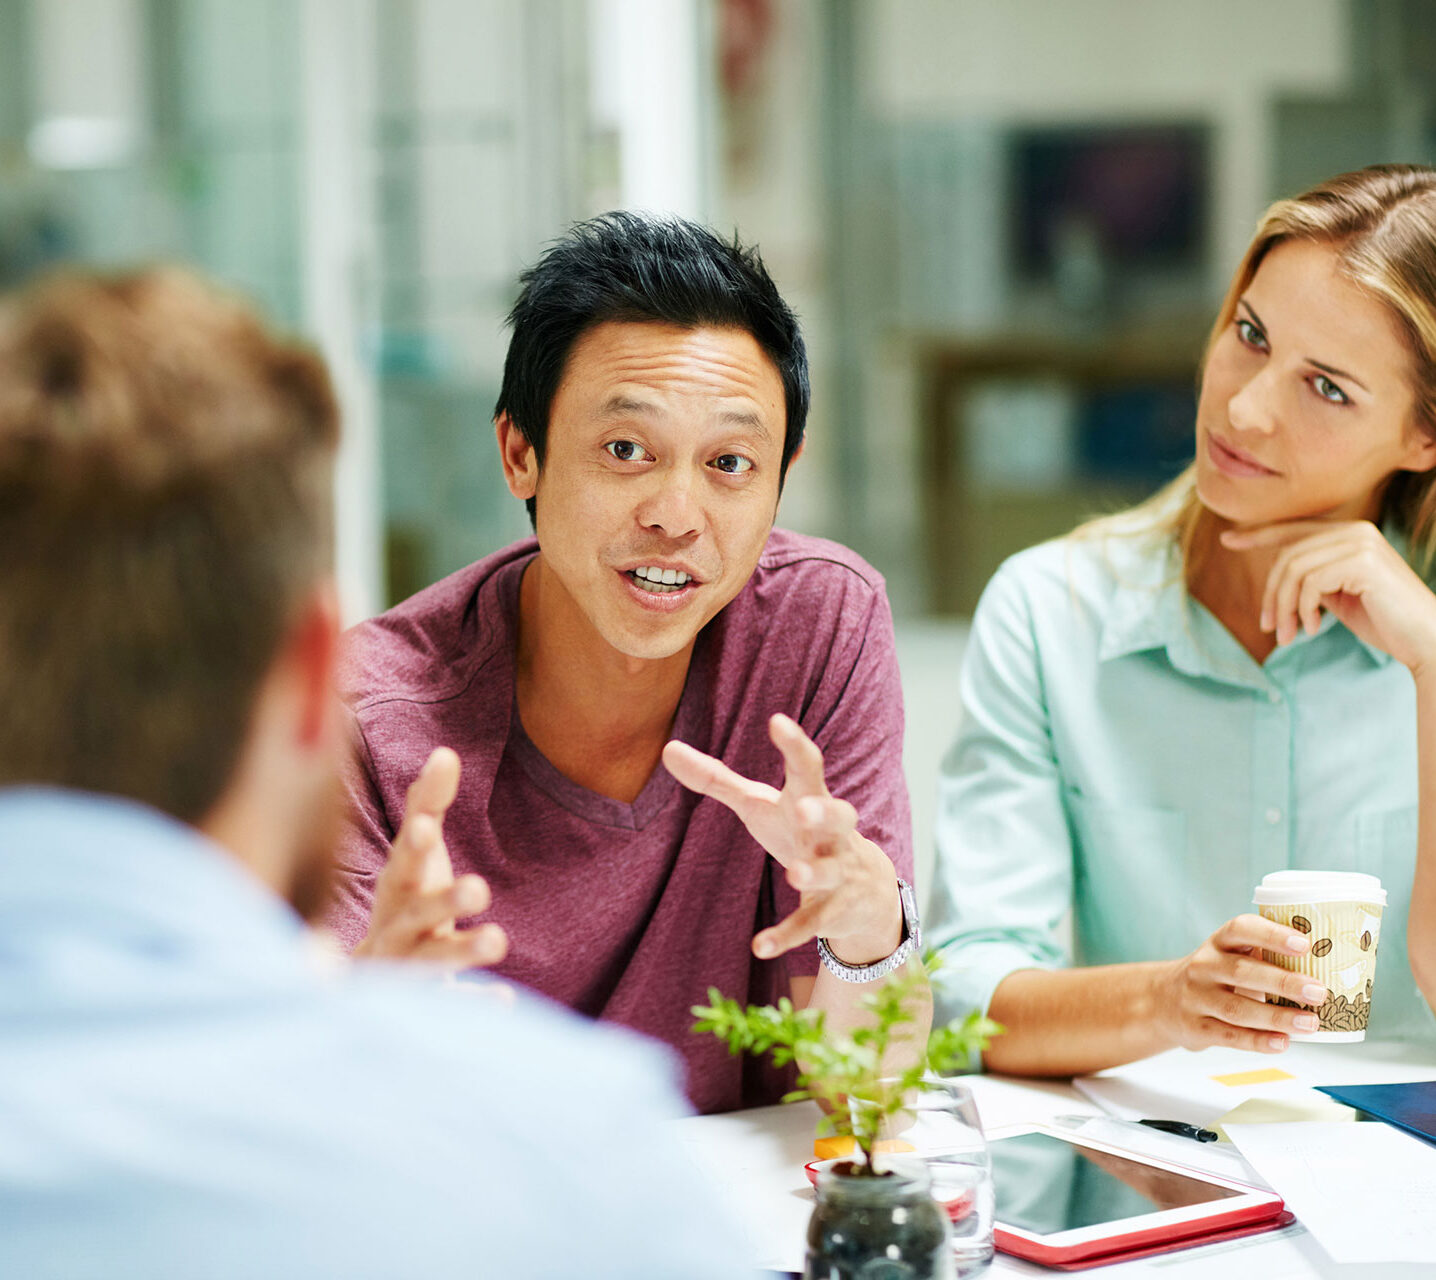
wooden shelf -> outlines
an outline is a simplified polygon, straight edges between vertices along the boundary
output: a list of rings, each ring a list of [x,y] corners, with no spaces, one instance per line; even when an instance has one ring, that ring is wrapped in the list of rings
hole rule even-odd
[[[1152,485],[1118,477],[1074,476],[1059,485],[1030,490],[987,486],[969,472],[963,407],[968,391],[985,380],[1059,381],[1079,396],[1144,386],[1195,385],[1209,316],[1136,329],[1075,334],[1018,333],[990,336],[976,342],[937,335],[910,335],[919,385],[923,520],[928,570],[927,603],[934,614],[969,616],[987,580],[1005,558],[1024,547],[1063,533],[1085,518],[1121,509],[1149,494]]]

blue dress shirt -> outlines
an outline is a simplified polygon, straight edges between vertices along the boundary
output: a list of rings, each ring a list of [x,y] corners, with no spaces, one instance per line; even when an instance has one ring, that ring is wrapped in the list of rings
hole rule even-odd
[[[1436,1020],[1414,985],[1406,955],[1406,925],[1416,850],[1417,782],[1414,684],[1407,669],[1326,615],[1318,633],[1279,648],[1259,665],[1209,611],[1185,592],[1179,554],[1170,538],[1151,535],[1064,538],[1013,556],[995,575],[977,607],[961,678],[962,722],[942,769],[929,938],[944,954],[937,992],[944,1017],[987,1006],[998,983],[1014,970],[1176,958],[1191,951],[1230,917],[1252,910],[1252,891],[1267,872],[1292,867],[1362,871],[1380,876],[1386,893],[1369,1035],[1436,1039]],[[1060,927],[1070,911],[1073,956]]]
[[[486,981],[447,989],[430,979],[378,966],[342,972],[319,964],[303,924],[225,852],[190,829],[131,803],[51,790],[0,790],[0,1276],[29,1280],[130,1277],[140,1280],[312,1277],[730,1277],[741,1272],[731,1233],[668,1128],[683,1111],[668,1053],[627,1033],[586,1023],[532,998],[505,1005]]]

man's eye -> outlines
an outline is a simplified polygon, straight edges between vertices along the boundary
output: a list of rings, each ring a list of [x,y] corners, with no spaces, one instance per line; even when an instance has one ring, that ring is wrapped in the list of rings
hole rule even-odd
[[[615,459],[626,462],[643,460],[647,456],[645,450],[635,442],[626,440],[619,440],[608,443],[604,447]]]
[[[1349,398],[1341,388],[1324,375],[1316,375],[1312,381],[1313,388],[1322,399],[1334,404],[1350,404]]]
[[[1238,318],[1235,323],[1240,338],[1244,344],[1263,351],[1267,348],[1265,336],[1257,326],[1245,318]]]
[[[713,465],[717,469],[729,474],[741,474],[751,470],[753,466],[751,459],[735,454],[723,454],[714,459]]]

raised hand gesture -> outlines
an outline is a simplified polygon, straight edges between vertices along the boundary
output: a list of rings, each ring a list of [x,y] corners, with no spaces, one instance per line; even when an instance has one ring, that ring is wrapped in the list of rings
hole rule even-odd
[[[353,954],[360,957],[414,960],[453,970],[496,964],[507,953],[507,937],[498,925],[486,924],[465,932],[455,929],[455,920],[486,911],[492,902],[488,886],[480,876],[470,874],[455,878],[442,832],[443,820],[458,791],[461,764],[455,752],[442,746],[434,751],[407,792],[404,819],[390,850],[389,860],[377,877],[369,930]]]
[[[799,907],[785,919],[754,936],[751,949],[761,958],[772,958],[821,935],[843,962],[858,965],[880,960],[895,951],[901,939],[903,920],[894,867],[886,854],[857,831],[857,813],[849,802],[832,796],[827,787],[822,752],[792,719],[779,713],[769,720],[770,737],[785,761],[785,780],[782,789],[743,777],[718,760],[682,742],[670,741],[663,751],[663,763],[683,785],[725,805],[738,816],[754,839],[785,868],[789,884],[801,893]]]

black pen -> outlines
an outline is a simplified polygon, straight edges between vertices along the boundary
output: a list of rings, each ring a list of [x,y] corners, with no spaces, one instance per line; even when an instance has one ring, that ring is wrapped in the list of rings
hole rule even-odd
[[[1205,1143],[1219,1141],[1219,1134],[1211,1130],[1174,1120],[1141,1119],[1137,1123],[1159,1131]]]

